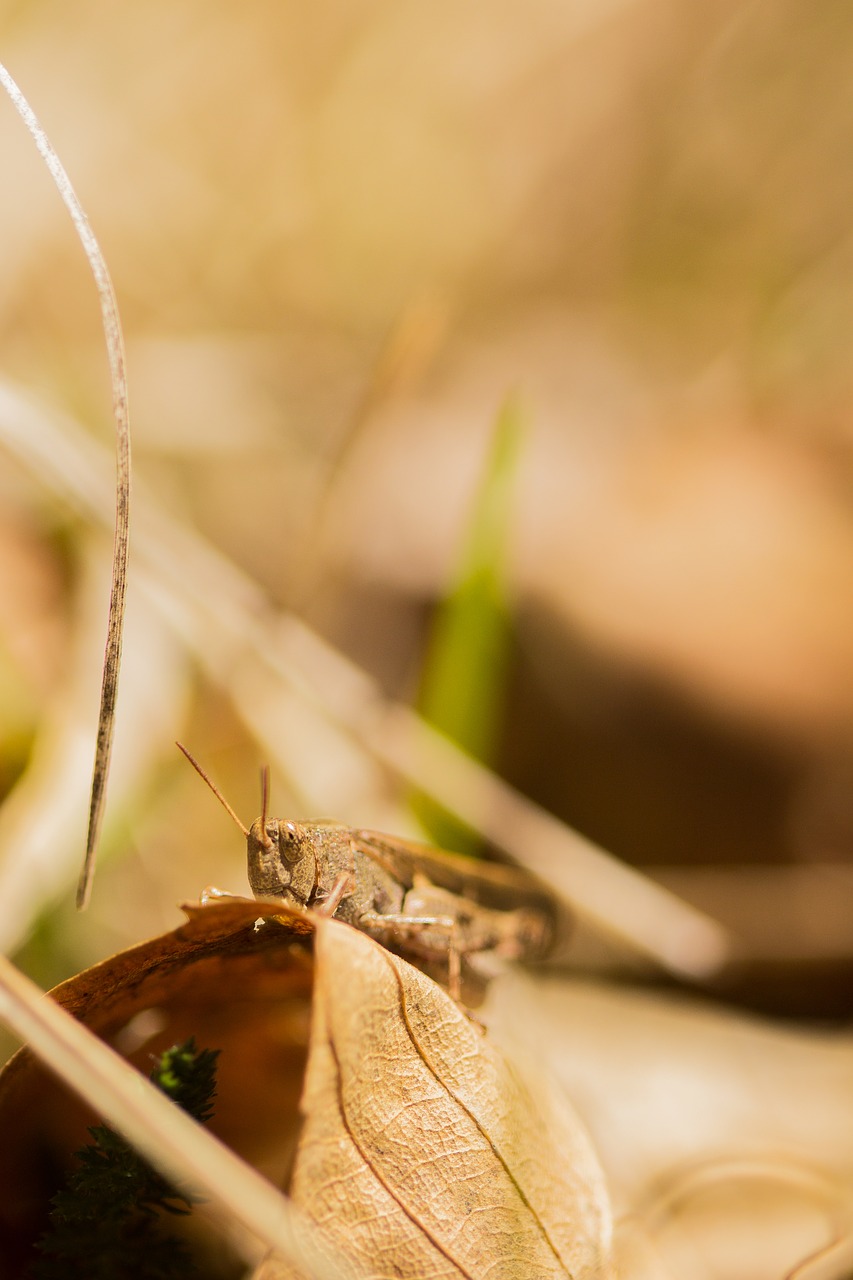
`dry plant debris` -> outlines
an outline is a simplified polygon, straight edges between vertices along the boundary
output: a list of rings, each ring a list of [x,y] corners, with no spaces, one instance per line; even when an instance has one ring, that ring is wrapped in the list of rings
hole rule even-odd
[[[489,1042],[487,1034],[430,979],[355,930],[331,920],[308,920],[269,903],[280,917],[255,930],[258,903],[234,899],[191,910],[188,924],[79,975],[53,993],[58,1001],[142,1064],[149,1053],[189,1029],[221,1046],[217,1112],[211,1127],[276,1181],[289,1180],[295,1204],[316,1227],[316,1240],[333,1261],[341,1253],[354,1264],[354,1274],[373,1277],[412,1276],[602,1277],[608,1274],[610,1222],[604,1176],[580,1123],[557,1090],[524,1079]],[[0,1122],[7,1137],[0,1154],[0,1231],[5,1257],[25,1257],[40,1211],[38,1197],[47,1154],[72,1150],[87,1117],[24,1049],[0,1074]],[[317,928],[313,966],[307,933]]]

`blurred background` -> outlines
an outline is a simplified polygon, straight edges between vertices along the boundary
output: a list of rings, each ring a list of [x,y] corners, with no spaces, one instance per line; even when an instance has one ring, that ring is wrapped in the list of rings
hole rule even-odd
[[[78,191],[110,264],[126,333],[137,499],[118,742],[93,908],[80,919],[71,908],[85,825],[106,617],[112,500],[110,390],[96,294],[69,220],[17,116],[0,103],[0,767],[0,935],[43,984],[180,920],[175,904],[210,884],[245,893],[243,842],[172,745],[179,736],[204,763],[247,823],[258,812],[257,765],[272,760],[274,811],[333,815],[353,825],[407,828],[406,790],[357,743],[358,703],[331,678],[314,634],[338,647],[395,699],[417,699],[436,612],[457,580],[501,405],[513,393],[525,421],[510,479],[499,576],[508,625],[490,762],[511,784],[626,862],[643,868],[738,931],[749,959],[728,994],[774,1013],[840,1018],[850,1013],[853,963],[853,420],[851,416],[853,12],[844,4],[674,3],[663,0],[495,0],[487,6],[317,0],[220,6],[177,0],[136,7],[30,1],[0,11],[1,56],[35,108]],[[305,666],[273,679],[257,652],[280,626]],[[312,679],[332,706],[317,716]]]

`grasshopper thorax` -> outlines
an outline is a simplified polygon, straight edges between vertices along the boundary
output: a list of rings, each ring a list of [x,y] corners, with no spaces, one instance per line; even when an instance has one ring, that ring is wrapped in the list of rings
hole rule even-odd
[[[252,825],[247,835],[248,876],[253,892],[259,896],[287,896],[304,905],[310,904],[316,885],[316,859],[312,840],[307,829],[298,823],[270,818],[259,818]]]

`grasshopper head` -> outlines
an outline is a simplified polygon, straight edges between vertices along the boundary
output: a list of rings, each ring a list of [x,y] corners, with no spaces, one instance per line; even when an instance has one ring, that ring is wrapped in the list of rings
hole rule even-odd
[[[247,836],[248,877],[253,891],[257,896],[286,896],[304,905],[308,905],[315,885],[315,856],[309,832],[298,823],[270,818],[259,818],[252,825]]]
[[[247,839],[248,878],[255,896],[286,897],[304,906],[310,905],[317,886],[317,863],[310,831],[299,824],[268,817],[269,771],[265,766],[261,775],[263,809],[261,817],[247,830],[233,809],[201,766],[184,746],[178,743],[179,748],[213,792]]]

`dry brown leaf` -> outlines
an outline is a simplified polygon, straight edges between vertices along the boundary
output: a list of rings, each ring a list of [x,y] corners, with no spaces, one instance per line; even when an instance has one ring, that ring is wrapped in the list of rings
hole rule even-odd
[[[293,1197],[332,1254],[338,1251],[371,1277],[543,1280],[554,1276],[588,1280],[609,1275],[610,1214],[603,1176],[590,1142],[557,1088],[522,1076],[489,1042],[485,1032],[429,978],[361,933],[339,922],[284,913],[284,922],[255,929],[258,901],[227,899],[187,909],[189,920],[182,928],[110,958],[55,989],[56,1000],[147,1072],[151,1054],[193,1033],[200,1044],[222,1049],[213,1131],[279,1185],[287,1181],[299,1129],[299,1095],[304,1119],[291,1181]],[[93,1118],[24,1050],[0,1074],[0,1255],[23,1266],[52,1186],[44,1183],[45,1171],[63,1165]],[[307,935],[315,929],[313,973]],[[270,1262],[264,1275],[289,1275]]]
[[[521,1280],[571,1276],[575,1280],[608,1275],[610,1217],[603,1176],[588,1139],[567,1104],[546,1085],[532,1085],[493,1048],[483,1031],[430,979],[365,936],[334,921],[318,921],[315,948],[315,995],[310,1054],[302,1106],[305,1116],[291,1188],[293,1197],[329,1240],[376,1280],[382,1277],[479,1278]],[[284,1274],[270,1265],[263,1276]]]
[[[209,1129],[274,1183],[281,1186],[291,1163],[298,1130],[298,1105],[306,1059],[312,979],[308,923],[302,918],[255,931],[258,908],[254,901],[234,900],[188,909],[189,921],[174,931],[123,951],[60,985],[50,994],[66,1009],[148,1076],[152,1056],[192,1035],[200,1046],[221,1049],[215,1110]],[[71,1152],[87,1141],[86,1126],[103,1118],[83,1105],[25,1048],[7,1063],[0,1075],[0,1274],[17,1276],[44,1221],[45,1208]]]

